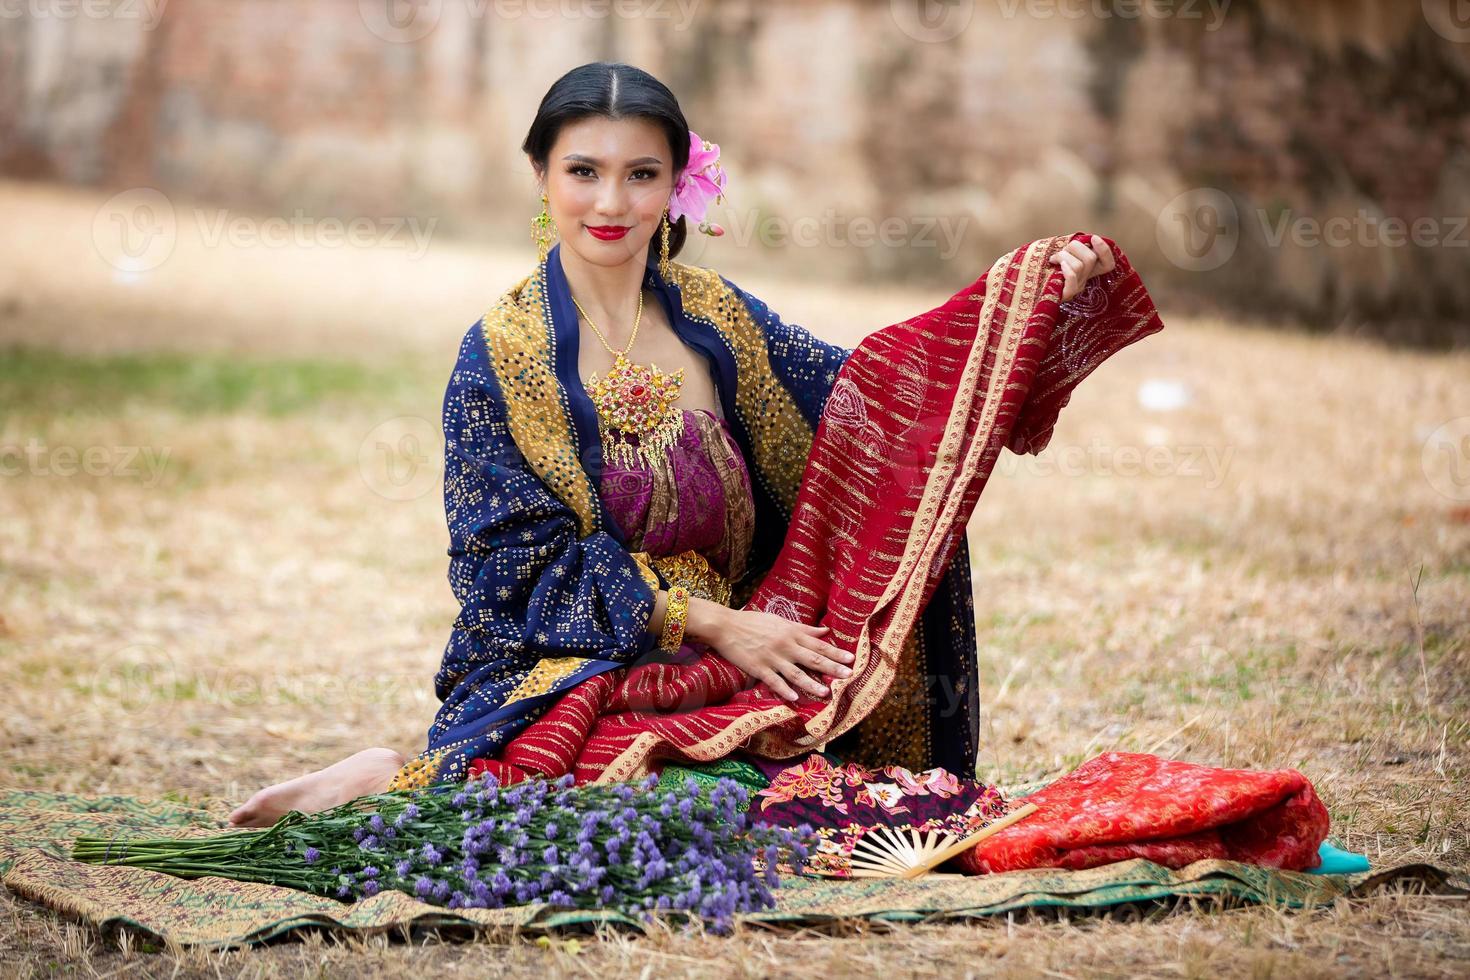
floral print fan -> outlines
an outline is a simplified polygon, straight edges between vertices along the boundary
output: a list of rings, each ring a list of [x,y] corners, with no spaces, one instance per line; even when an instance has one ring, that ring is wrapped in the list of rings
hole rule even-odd
[[[1034,804],[1010,805],[995,787],[959,777],[941,768],[916,773],[897,765],[874,770],[854,764],[835,765],[825,755],[815,754],[777,774],[769,785],[756,793],[749,811],[753,819],[793,828],[807,823],[817,834],[804,874],[836,878],[918,877],[1038,809]]]

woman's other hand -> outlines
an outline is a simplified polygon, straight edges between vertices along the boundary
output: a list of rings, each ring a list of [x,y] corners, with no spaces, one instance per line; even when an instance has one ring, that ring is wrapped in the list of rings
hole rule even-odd
[[[1090,278],[1110,272],[1116,267],[1115,256],[1108,244],[1099,236],[1093,235],[1090,240],[1090,246],[1077,240],[1072,241],[1063,249],[1050,256],[1048,260],[1051,264],[1060,266],[1064,273],[1064,286],[1061,299],[1064,303],[1076,296]]]
[[[854,655],[825,641],[831,628],[796,623],[777,615],[759,610],[731,609],[709,602],[710,607],[699,612],[715,614],[705,628],[698,629],[694,638],[712,647],[717,654],[756,680],[766,683],[778,697],[794,702],[801,695],[817,698],[829,697],[831,691],[813,675],[850,676]],[[696,615],[692,604],[688,629],[695,626]]]

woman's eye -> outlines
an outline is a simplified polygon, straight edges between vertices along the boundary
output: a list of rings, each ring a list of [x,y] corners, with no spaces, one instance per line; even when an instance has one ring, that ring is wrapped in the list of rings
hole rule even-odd
[[[596,177],[596,172],[590,165],[580,164],[567,168],[570,174],[580,177]],[[631,172],[633,179],[648,180],[657,178],[658,170],[645,168],[639,168]]]

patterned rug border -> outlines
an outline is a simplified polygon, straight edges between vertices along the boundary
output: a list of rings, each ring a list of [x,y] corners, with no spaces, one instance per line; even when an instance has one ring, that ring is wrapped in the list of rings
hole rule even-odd
[[[120,928],[135,930],[170,945],[218,948],[253,945],[281,938],[302,929],[323,928],[367,934],[435,928],[479,934],[507,931],[540,935],[607,925],[647,932],[647,923],[612,910],[559,910],[543,905],[449,912],[392,891],[350,905],[288,889],[208,878],[190,882],[139,869],[88,865],[68,860],[66,840],[78,834],[110,830],[152,834],[213,832],[222,828],[220,816],[209,809],[176,802],[0,789],[0,871],[10,891],[105,932]],[[937,876],[903,882],[891,880],[838,881],[803,878],[784,878],[775,909],[738,916],[740,924],[776,927],[823,926],[859,920],[899,923],[978,920],[1024,909],[1068,908],[1084,913],[1176,899],[1271,905],[1291,909],[1322,907],[1397,884],[1436,894],[1467,895],[1465,876],[1420,863],[1339,876],[1282,872],[1226,861],[1202,861],[1176,871],[1139,859],[1079,872],[1045,869],[984,876]]]

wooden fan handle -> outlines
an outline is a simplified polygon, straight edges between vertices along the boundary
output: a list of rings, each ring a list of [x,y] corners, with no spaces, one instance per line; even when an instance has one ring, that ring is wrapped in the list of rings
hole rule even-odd
[[[930,856],[921,863],[905,871],[901,876],[906,879],[918,877],[927,873],[935,867],[975,846],[982,840],[1017,822],[1039,809],[1035,803],[1026,803],[977,831],[955,841],[948,847]]]

